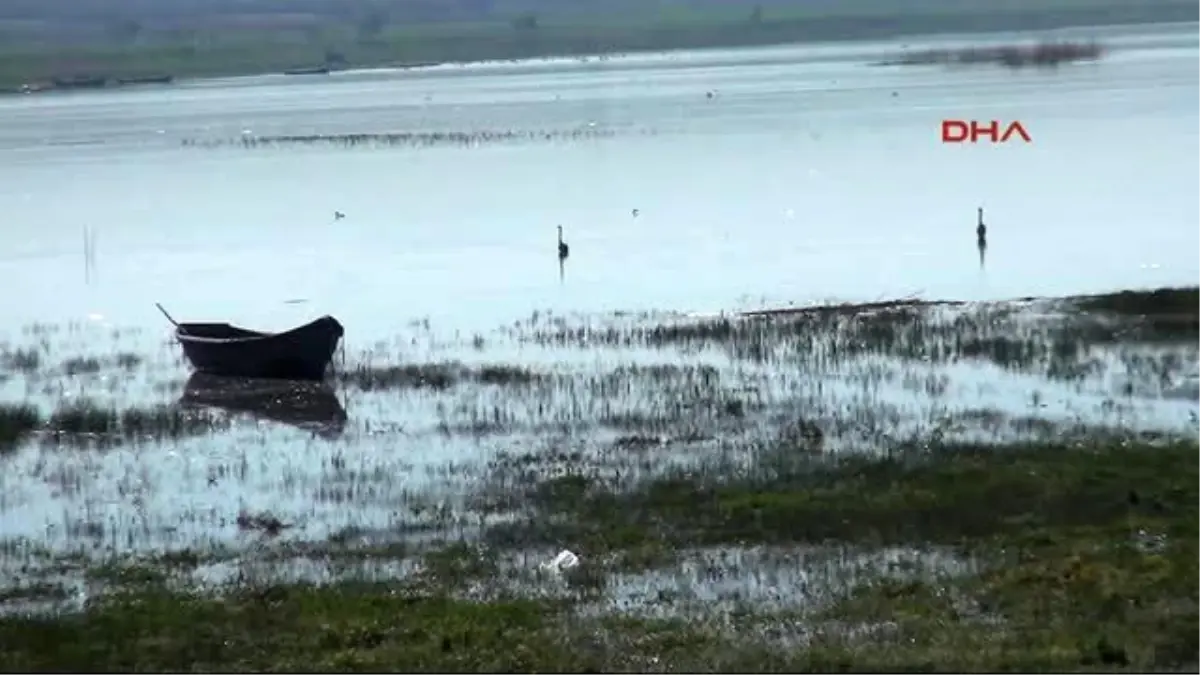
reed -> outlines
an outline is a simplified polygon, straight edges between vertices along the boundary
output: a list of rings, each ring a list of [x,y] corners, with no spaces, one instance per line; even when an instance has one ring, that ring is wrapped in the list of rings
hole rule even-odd
[[[247,149],[265,149],[304,146],[324,145],[347,148],[405,147],[414,149],[447,146],[474,147],[494,144],[572,142],[610,138],[616,135],[616,131],[592,125],[574,129],[449,131],[294,135],[244,135],[231,139],[186,139],[181,142],[184,147],[203,148],[233,147]]]
[[[0,452],[10,450],[39,427],[42,423],[42,418],[37,408],[29,404],[0,404]]]
[[[119,408],[84,399],[67,403],[55,409],[46,422],[46,438],[57,444],[99,443],[104,445],[148,439],[174,439],[208,433],[227,428],[228,420],[223,416],[201,409],[186,409],[171,405]]]

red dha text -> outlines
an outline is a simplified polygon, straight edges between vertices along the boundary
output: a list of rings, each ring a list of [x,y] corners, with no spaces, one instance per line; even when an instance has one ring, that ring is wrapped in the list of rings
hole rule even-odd
[[[999,143],[1007,143],[1011,140],[1021,140],[1028,144],[1032,142],[1031,136],[1020,121],[1015,121],[1007,123],[995,120],[988,121],[970,120],[943,120],[941,124],[941,139],[943,143],[978,143],[981,138],[985,138],[994,144]]]

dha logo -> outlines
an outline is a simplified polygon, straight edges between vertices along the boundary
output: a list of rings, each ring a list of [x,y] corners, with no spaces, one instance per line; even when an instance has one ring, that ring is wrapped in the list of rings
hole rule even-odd
[[[1027,144],[1032,142],[1032,138],[1021,121],[1006,123],[995,120],[988,121],[947,119],[941,122],[941,139],[943,143],[978,143],[981,137],[985,137],[993,144],[1003,144],[1018,139]]]

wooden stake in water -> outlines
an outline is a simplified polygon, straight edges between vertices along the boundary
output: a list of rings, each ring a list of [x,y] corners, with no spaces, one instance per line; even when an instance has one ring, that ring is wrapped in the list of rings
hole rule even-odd
[[[85,283],[90,284],[92,280],[94,264],[94,234],[89,226],[85,225],[83,229],[85,268]]]

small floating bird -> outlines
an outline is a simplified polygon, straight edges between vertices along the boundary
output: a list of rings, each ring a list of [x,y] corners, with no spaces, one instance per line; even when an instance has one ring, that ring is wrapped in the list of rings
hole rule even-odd
[[[986,235],[987,229],[983,220],[983,210],[981,206],[977,210],[977,226],[976,231],[978,240],[982,242],[986,240]]]
[[[335,211],[334,216],[335,220],[340,220],[344,218],[345,214],[339,211]]]
[[[563,229],[561,225],[557,225],[558,235],[558,257],[561,262],[568,258],[569,254],[569,246],[564,242],[562,233]]]
[[[639,213],[640,213],[639,209],[635,208],[633,208],[631,212],[634,218],[638,217]]]

